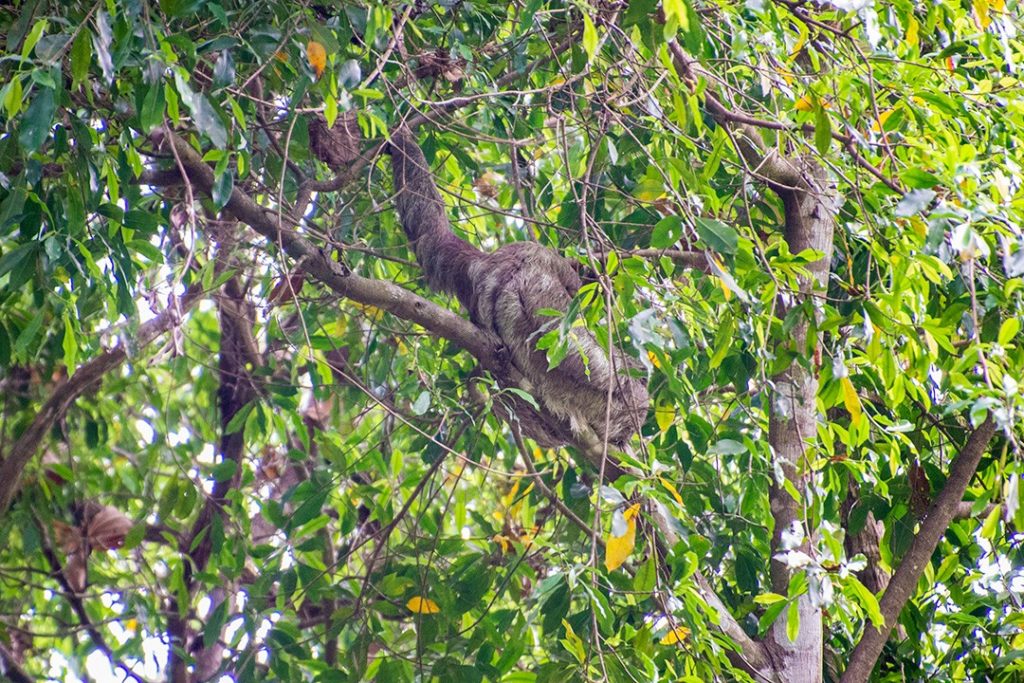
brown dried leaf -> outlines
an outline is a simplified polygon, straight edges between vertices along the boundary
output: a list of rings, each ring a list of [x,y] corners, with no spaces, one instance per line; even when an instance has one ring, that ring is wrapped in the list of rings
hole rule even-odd
[[[86,526],[86,536],[89,543],[92,547],[109,550],[119,548],[123,545],[126,535],[133,525],[132,521],[117,509],[110,506],[101,506],[88,520]]]

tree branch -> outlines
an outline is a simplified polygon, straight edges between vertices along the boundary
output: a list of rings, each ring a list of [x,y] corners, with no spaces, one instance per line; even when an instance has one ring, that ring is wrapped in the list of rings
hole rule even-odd
[[[0,641],[0,677],[13,683],[34,683],[35,679],[30,676],[19,664],[17,660],[14,656],[4,644]]]
[[[488,369],[499,368],[495,353],[500,342],[458,315],[390,282],[366,278],[350,272],[294,230],[278,225],[274,214],[260,206],[236,186],[226,206],[227,211],[281,249],[297,262],[301,262],[305,271],[340,295],[365,305],[372,305],[423,327],[432,333],[453,342],[473,355]],[[150,136],[156,146],[171,144],[189,181],[207,195],[213,191],[214,173],[192,146],[172,132],[169,138],[159,129]]]
[[[866,625],[864,635],[854,648],[840,683],[861,683],[868,680],[885,643],[903,608],[916,589],[917,584],[938,543],[959,509],[965,491],[996,430],[994,419],[990,416],[974,430],[952,464],[946,484],[931,505],[912,543],[892,577],[879,605],[884,621],[883,627],[879,629]]]
[[[20,477],[24,469],[53,425],[64,416],[69,408],[77,399],[128,358],[127,342],[122,341],[115,347],[79,367],[74,374],[56,386],[50,397],[42,406],[30,425],[17,439],[0,465],[0,516],[6,511],[19,485]],[[191,307],[201,296],[203,290],[198,286],[192,286],[180,297],[171,303],[166,310],[141,326],[130,341],[133,351],[145,346],[178,323],[182,313]]]

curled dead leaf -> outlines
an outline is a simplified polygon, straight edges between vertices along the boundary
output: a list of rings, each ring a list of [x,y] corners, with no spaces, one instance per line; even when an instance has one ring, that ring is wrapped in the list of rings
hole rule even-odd
[[[101,506],[88,520],[85,527],[86,531],[85,535],[91,547],[109,550],[120,548],[124,544],[125,537],[133,525],[132,521],[117,509],[110,506]]]

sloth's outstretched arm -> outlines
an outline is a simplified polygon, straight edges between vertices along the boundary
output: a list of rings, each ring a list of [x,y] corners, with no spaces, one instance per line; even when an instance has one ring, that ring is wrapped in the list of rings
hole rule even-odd
[[[412,133],[403,126],[393,131],[388,148],[392,158],[393,180],[396,197],[396,206],[401,223],[431,288],[456,295],[464,305],[469,305],[472,291],[469,269],[472,263],[486,259],[487,255],[452,233],[444,203],[435,185],[424,155]]]

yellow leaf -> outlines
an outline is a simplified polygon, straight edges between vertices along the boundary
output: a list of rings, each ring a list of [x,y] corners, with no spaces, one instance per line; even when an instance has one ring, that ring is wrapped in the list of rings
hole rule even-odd
[[[664,477],[659,476],[659,480],[662,485],[672,494],[677,503],[683,506],[683,502],[679,493],[677,489],[672,482],[671,482]]]
[[[503,553],[508,553],[511,548],[511,544],[510,539],[506,536],[499,534],[495,534],[491,539],[499,544],[500,544]]]
[[[862,416],[862,409],[860,400],[856,390],[849,377],[842,377],[840,380],[844,404],[854,423],[859,423]]]
[[[440,612],[440,607],[433,600],[419,596],[413,596],[405,605],[411,612],[419,614],[435,614]]]
[[[660,361],[657,356],[653,351],[648,351],[648,357],[654,367],[661,369],[661,365]]]
[[[910,17],[907,28],[905,39],[908,45],[916,47],[919,43],[919,24],[914,17]]]
[[[872,130],[879,133],[882,129],[886,121],[893,113],[895,109],[889,109],[880,113],[877,121],[871,125]]]
[[[318,78],[322,74],[326,66],[327,57],[325,48],[322,44],[314,40],[310,40],[306,47],[308,63],[314,70]]]
[[[627,530],[622,536],[615,537],[610,534],[606,539],[605,567],[610,572],[616,570],[624,563],[634,549],[636,532],[636,518],[640,505],[635,504],[624,511],[623,516],[626,522]]]
[[[928,225],[920,216],[915,215],[910,218],[910,226],[916,236],[922,239],[926,237]]]
[[[690,635],[690,630],[683,626],[678,626],[665,635],[660,641],[660,645],[673,645],[686,639]]]
[[[655,407],[655,418],[661,432],[664,433],[671,427],[675,420],[676,416],[676,409],[674,405],[667,404]]]
[[[976,15],[977,23],[981,29],[986,29],[991,23],[991,18],[989,13],[990,3],[986,0],[974,0],[973,5]]]
[[[373,321],[378,321],[385,315],[383,310],[375,306],[367,304],[363,304],[358,302],[351,302],[355,307],[363,312],[367,317]]]
[[[518,493],[521,480],[517,478],[513,483],[513,485],[507,494],[502,497],[502,503],[505,508],[509,508],[516,499]]]
[[[809,96],[805,95],[795,102],[794,107],[797,111],[809,112],[813,109],[814,105],[812,98]]]

